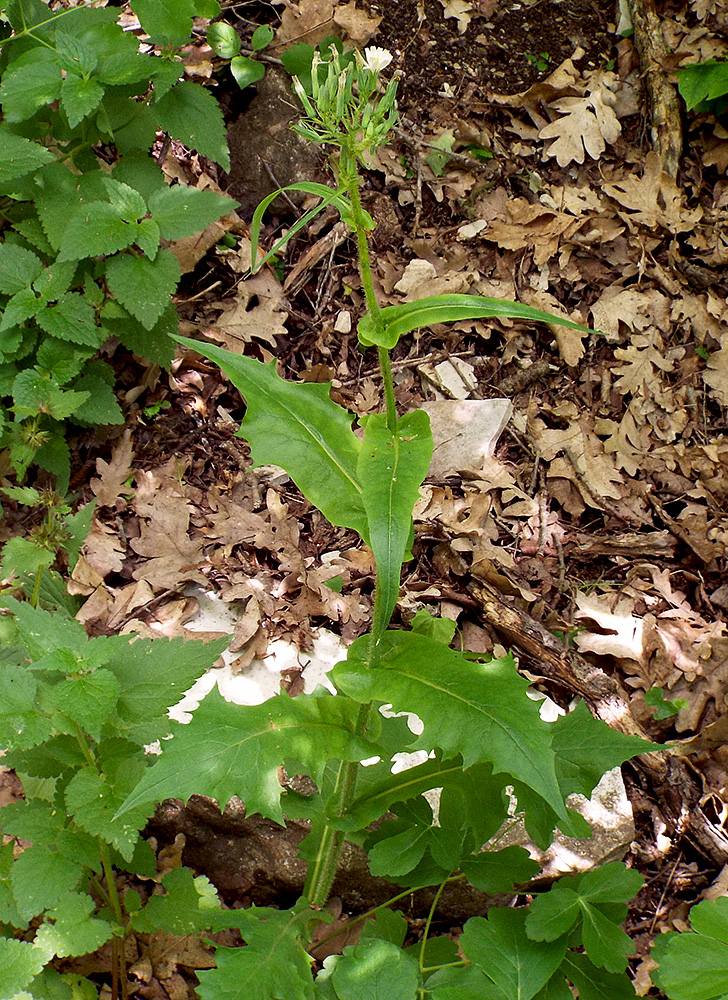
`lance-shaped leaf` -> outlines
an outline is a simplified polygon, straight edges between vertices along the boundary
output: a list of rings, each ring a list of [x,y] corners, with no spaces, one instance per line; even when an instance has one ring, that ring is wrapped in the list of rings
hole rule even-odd
[[[330,757],[352,761],[362,760],[375,754],[377,747],[354,735],[358,706],[347,699],[326,696],[297,699],[281,694],[258,706],[241,706],[226,702],[214,688],[195,712],[191,723],[173,726],[173,740],[164,743],[162,756],[147,772],[119,810],[118,816],[135,807],[155,803],[169,797],[187,799],[194,793],[210,796],[224,806],[234,795],[244,799],[249,813],[258,813],[277,822],[283,821],[280,799],[282,790],[278,777],[278,768],[284,759],[290,758],[301,763],[316,781]]]
[[[250,235],[252,247],[251,272],[254,273],[283,247],[298,231],[304,227],[320,212],[329,205],[333,203],[345,221],[351,217],[351,204],[342,190],[333,189],[316,182],[299,182],[277,189],[260,201],[256,208],[251,222]],[[287,232],[260,260],[256,260],[260,230],[263,215],[270,204],[283,193],[288,191],[295,191],[320,196],[322,200],[297,220]]]
[[[449,294],[422,298],[416,301],[386,307],[381,310],[382,329],[378,331],[371,315],[367,313],[358,324],[358,337],[363,347],[375,345],[391,350],[397,343],[400,337],[416,329],[436,324],[472,319],[494,318],[498,317],[528,320],[535,322],[556,324],[588,332],[598,332],[558,316],[513,301],[462,294]]]
[[[419,495],[419,488],[427,473],[433,449],[428,413],[419,410],[399,418],[394,435],[389,429],[384,415],[372,415],[366,419],[364,440],[359,455],[357,475],[362,491],[362,499],[368,520],[369,541],[376,559],[381,610],[374,624],[373,641],[377,643],[388,623],[398,598],[401,568],[412,526],[412,512]]]
[[[423,635],[411,632],[388,632],[382,637],[380,666],[367,668],[369,637],[357,640],[350,649],[348,659],[333,669],[332,677],[341,690],[362,703],[374,700],[391,702],[395,711],[414,712],[424,722],[424,732],[411,746],[416,749],[440,748],[446,758],[461,754],[465,768],[479,762],[492,761],[495,772],[509,773],[537,791],[560,816],[566,817],[565,805],[557,780],[549,726],[540,719],[537,705],[526,697],[528,681],[520,677],[510,656],[484,664],[470,662],[458,653]]]
[[[254,465],[275,464],[286,470],[301,491],[324,515],[332,524],[355,529],[363,538],[368,539],[367,522],[356,470],[361,444],[351,429],[352,415],[329,399],[329,384],[315,383],[295,383],[284,380],[276,373],[274,363],[265,364],[205,343],[175,336],[174,340],[216,362],[244,396],[247,408],[238,434],[249,441]]]

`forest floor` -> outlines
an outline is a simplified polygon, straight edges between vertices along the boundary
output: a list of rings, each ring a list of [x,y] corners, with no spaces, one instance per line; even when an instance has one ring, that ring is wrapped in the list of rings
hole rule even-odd
[[[490,449],[465,428],[457,451],[426,480],[416,512],[414,558],[406,565],[395,625],[406,624],[420,606],[456,621],[462,647],[484,654],[515,640],[478,596],[484,586],[525,622],[535,622],[616,682],[634,718],[656,742],[690,739],[691,802],[710,834],[687,830],[664,805],[672,790],[655,786],[632,765],[623,769],[638,832],[627,859],[648,879],[630,914],[640,992],[650,987],[639,961],[660,929],[683,926],[688,908],[713,886],[727,860],[725,719],[728,684],[728,506],[728,304],[728,131],[710,114],[683,116],[679,171],[654,150],[640,57],[632,38],[616,33],[614,4],[605,0],[381,0],[371,3],[281,2],[236,4],[243,40],[264,20],[277,31],[262,57],[272,86],[280,51],[295,40],[317,43],[327,36],[389,48],[401,76],[398,130],[365,174],[365,204],[377,222],[372,258],[381,305],[443,292],[467,292],[520,301],[591,326],[600,334],[507,321],[470,321],[418,331],[398,344],[393,360],[400,413],[435,398],[510,401],[511,417]],[[196,584],[236,609],[234,669],[244,672],[279,638],[296,643],[302,667],[284,678],[295,692],[315,636],[327,629],[348,643],[367,628],[373,588],[372,555],[353,534],[329,525],[275,468],[252,469],[246,444],[234,435],[245,409],[239,395],[213,365],[186,351],[166,373],[116,352],[127,427],[77,439],[72,487],[83,503],[97,497],[97,514],[69,586],[84,599],[79,615],[92,634],[197,635],[186,628],[197,609]],[[236,247],[181,247],[186,271],[178,296],[182,333],[269,360],[288,378],[333,383],[332,397],[360,416],[380,407],[376,358],[357,345],[355,330],[364,308],[353,241],[326,212],[288,244],[280,265],[248,278],[250,205],[289,176],[277,174],[286,157],[266,153],[265,136],[251,139],[254,88],[238,93],[228,71],[212,54],[202,32],[185,56],[188,69],[219,94],[238,148],[268,161],[255,186],[240,165],[227,177],[173,143],[164,165],[170,175],[231,191],[243,203],[232,229]],[[666,1],[659,14],[669,53],[656,68],[673,87],[678,65],[726,54],[726,0]],[[283,204],[266,218],[262,241],[268,247],[302,208]],[[7,506],[3,538],[31,527]],[[544,681],[543,689],[564,706],[574,691]],[[539,658],[523,646],[520,665],[539,678]],[[326,180],[325,161],[313,159],[309,170]]]

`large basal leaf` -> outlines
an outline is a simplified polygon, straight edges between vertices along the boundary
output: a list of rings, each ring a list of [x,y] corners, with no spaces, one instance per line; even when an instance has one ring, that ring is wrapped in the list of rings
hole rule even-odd
[[[381,604],[373,630],[373,642],[378,642],[390,619],[398,598],[402,563],[412,528],[412,512],[419,495],[419,488],[427,473],[433,449],[428,413],[419,410],[399,418],[394,435],[389,429],[384,415],[373,415],[367,418],[364,437],[357,466],[357,477],[361,484],[363,505],[368,519],[369,542],[376,558],[378,594]]]
[[[567,815],[557,780],[549,726],[541,720],[537,705],[526,697],[528,682],[519,676],[511,656],[482,665],[468,661],[458,653],[427,637],[413,632],[387,632],[382,638],[380,667],[366,667],[369,639],[357,640],[350,649],[349,658],[334,669],[332,676],[338,686],[353,698],[364,703],[374,700],[391,702],[395,710],[414,712],[424,722],[424,732],[412,747],[430,750],[439,747],[446,758],[461,754],[466,768],[478,762],[492,761],[495,772],[507,772],[538,792],[561,817]]]
[[[275,464],[283,467],[307,498],[335,525],[353,528],[364,538],[368,539],[367,520],[356,470],[361,444],[351,429],[352,416],[329,398],[329,385],[317,383],[295,383],[284,380],[276,373],[274,363],[265,364],[211,345],[175,336],[178,342],[215,361],[244,396],[247,408],[239,433],[250,442],[254,465]]]
[[[561,964],[566,950],[566,939],[551,943],[536,942],[528,939],[525,932],[525,913],[523,909],[500,908],[490,910],[488,918],[474,917],[467,921],[460,939],[460,945],[468,960],[476,965],[491,981],[494,987],[486,994],[493,1000],[500,997],[504,1000],[529,1000],[537,994]]]
[[[189,725],[174,725],[172,740],[164,742],[162,756],[147,772],[119,810],[119,816],[134,807],[155,803],[169,797],[187,799],[195,793],[215,798],[222,807],[234,796],[242,797],[249,813],[258,813],[277,822],[283,821],[278,770],[284,759],[292,759],[303,765],[316,780],[329,757],[357,762],[377,754],[375,745],[353,735],[359,707],[346,699],[329,696],[292,699],[283,693],[258,706],[240,706],[226,702],[214,688],[195,712]]]
[[[472,319],[494,318],[498,317],[528,320],[535,322],[557,324],[588,332],[596,332],[579,324],[523,304],[511,301],[464,294],[450,294],[423,298],[415,301],[386,307],[380,311],[384,329],[379,333],[370,314],[364,316],[358,326],[358,337],[363,347],[375,345],[391,350],[397,343],[400,337],[416,329],[436,324]]]

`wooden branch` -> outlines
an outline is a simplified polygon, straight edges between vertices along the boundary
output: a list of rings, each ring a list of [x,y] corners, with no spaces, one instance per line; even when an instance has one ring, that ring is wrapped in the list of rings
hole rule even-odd
[[[660,19],[655,7],[655,0],[628,0],[634,33],[634,41],[639,57],[642,77],[644,81],[649,112],[651,141],[653,149],[659,156],[663,171],[668,173],[672,178],[676,177],[683,146],[680,104],[675,87],[669,82],[665,68],[668,51],[662,32]]]

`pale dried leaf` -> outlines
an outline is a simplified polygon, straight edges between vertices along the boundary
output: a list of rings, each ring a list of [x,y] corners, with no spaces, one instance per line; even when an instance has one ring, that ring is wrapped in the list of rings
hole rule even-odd
[[[382,18],[370,16],[365,10],[357,8],[356,0],[351,1],[335,9],[333,18],[334,22],[344,30],[349,38],[365,46],[376,35]]]
[[[245,347],[254,339],[263,340],[276,348],[276,336],[286,336],[285,320],[288,316],[280,283],[271,272],[265,270],[239,284],[236,301],[225,308],[214,324],[206,330],[207,335],[227,349],[239,354],[245,353]]]
[[[129,496],[133,495],[135,489],[128,483],[133,474],[132,465],[133,454],[131,440],[131,430],[127,428],[124,432],[121,439],[113,450],[110,463],[98,457],[96,463],[96,468],[99,478],[92,478],[90,482],[91,489],[98,500],[99,506],[113,506],[122,495]]]
[[[539,139],[556,139],[545,151],[546,158],[555,157],[561,167],[573,162],[584,163],[585,153],[595,160],[600,157],[608,144],[614,144],[621,134],[621,126],[613,109],[615,98],[608,84],[613,82],[615,75],[611,73],[595,74],[589,85],[589,92],[582,97],[564,97],[551,102],[548,107],[563,115],[540,130]]]

